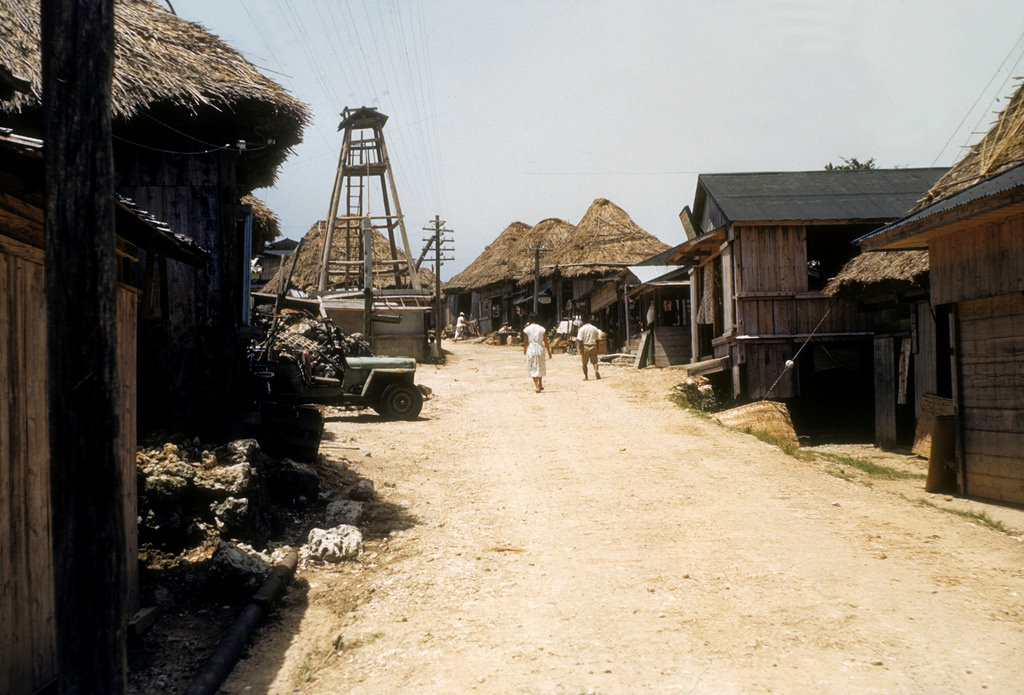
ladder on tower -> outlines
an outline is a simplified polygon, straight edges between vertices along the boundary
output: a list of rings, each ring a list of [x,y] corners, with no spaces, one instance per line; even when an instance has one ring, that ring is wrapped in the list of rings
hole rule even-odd
[[[388,244],[388,258],[372,257],[373,278],[387,272],[393,275],[396,288],[410,287],[420,293],[419,277],[413,265],[411,252],[383,135],[383,127],[388,117],[372,108],[364,107],[357,109],[344,108],[339,129],[345,131],[323,240],[318,288],[321,295],[329,289],[365,289],[363,234],[363,219],[368,220],[374,231],[385,230]],[[370,215],[370,182],[378,182],[383,215]],[[345,200],[345,214],[339,215],[342,196]],[[400,234],[402,249],[400,254],[396,232]]]

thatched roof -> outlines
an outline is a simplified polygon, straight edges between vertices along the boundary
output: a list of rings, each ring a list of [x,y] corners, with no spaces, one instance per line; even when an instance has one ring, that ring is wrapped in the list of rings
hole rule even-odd
[[[539,262],[542,277],[550,274],[550,270],[545,270],[553,265],[553,260],[575,233],[576,228],[567,221],[556,218],[549,218],[535,224],[518,242],[510,251],[509,269],[511,274],[509,279],[515,279],[521,286],[533,281],[535,265]],[[540,248],[539,258],[536,252]]]
[[[485,248],[483,252],[461,272],[452,277],[445,285],[446,291],[463,291],[479,289],[509,276],[508,266],[510,261],[510,252],[521,238],[529,232],[530,228],[527,224],[520,222],[513,222],[503,230],[495,240]]]
[[[556,266],[564,277],[570,278],[600,275],[618,271],[626,265],[633,265],[671,248],[638,226],[621,208],[604,198],[594,200],[568,240],[548,261],[549,265]],[[550,274],[554,269],[549,267],[544,269],[543,274]]]
[[[505,229],[494,242],[487,247],[483,253],[461,273],[453,277],[446,285],[447,291],[469,291],[509,282],[524,284],[532,280],[536,257],[535,249],[540,248],[540,266],[550,265],[552,256],[560,249],[576,229],[569,222],[556,218],[548,218],[530,227],[520,222],[514,222]]]
[[[599,198],[592,203],[578,225],[556,218],[548,218],[529,228],[519,221],[508,226],[486,250],[463,271],[447,282],[446,289],[450,291],[476,290],[506,282],[524,285],[533,281],[537,246],[541,249],[539,261],[541,277],[551,276],[557,268],[563,277],[601,276],[647,259],[670,248],[636,225],[622,209],[605,199]]]
[[[252,176],[254,188],[272,183],[272,170],[301,139],[302,128],[309,120],[308,107],[251,65],[239,53],[199,25],[183,20],[151,0],[115,0],[115,68],[112,87],[112,106],[116,133],[129,139],[144,137],[147,133],[165,140],[182,137],[166,126],[184,130],[192,137],[184,141],[192,151],[199,146],[198,138],[218,146],[241,139],[262,144],[273,138],[275,144],[250,148],[246,156],[260,165],[262,176]],[[41,76],[39,0],[0,0],[0,65],[30,83],[30,90],[0,103],[0,119],[20,125],[38,123],[42,91]]]
[[[929,263],[927,250],[908,250],[904,251],[881,251],[861,253],[846,264],[842,269],[826,286],[822,292],[827,296],[848,299],[863,299],[868,295],[890,295],[926,291],[928,286]]]
[[[250,193],[241,198],[239,202],[244,205],[251,205],[253,214],[253,225],[252,236],[253,252],[256,254],[261,253],[264,247],[280,235],[280,221],[276,214],[261,200]]]
[[[1022,83],[1010,98],[1008,103],[984,137],[969,150],[967,154],[945,173],[911,211],[915,212],[1005,171],[1024,162],[1024,83]]]
[[[319,220],[306,234],[297,249],[294,271],[292,272],[289,289],[297,289],[307,293],[314,293],[318,291],[323,239],[326,228],[326,220]],[[373,251],[374,259],[386,260],[392,258],[389,241],[379,230],[375,230],[373,240]],[[278,292],[291,266],[290,261],[281,265],[273,278],[264,286],[263,291],[269,293]],[[394,273],[374,272],[374,286],[379,289],[392,289],[396,287]],[[421,288],[428,291],[434,288],[434,274],[424,266],[420,266],[418,273]],[[334,251],[332,259],[343,260],[344,255],[345,235],[336,233],[332,240]],[[405,254],[399,249],[398,258],[406,258]],[[334,229],[340,229],[341,222]]]

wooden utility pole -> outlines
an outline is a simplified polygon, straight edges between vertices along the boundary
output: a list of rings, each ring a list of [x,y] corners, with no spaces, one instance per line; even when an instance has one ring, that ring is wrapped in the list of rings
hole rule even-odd
[[[540,267],[540,253],[542,249],[539,245],[534,248],[534,272],[533,295],[533,313],[537,314],[539,310]]]
[[[364,217],[361,221],[360,225],[362,233],[363,263],[364,318],[364,337],[368,344],[371,340],[373,297],[374,288],[373,277],[373,255],[372,251],[373,241],[373,229],[372,222],[369,217]]]
[[[443,227],[447,223],[440,219],[439,215],[435,215],[432,226],[422,227],[423,231],[431,232],[431,236],[424,239],[426,243],[420,257],[421,261],[432,246],[434,250],[434,275],[435,279],[434,298],[434,322],[437,353],[439,359],[441,355],[441,338],[442,334],[443,310],[441,299],[441,286],[440,273],[443,262],[454,259],[442,255],[452,250],[451,246],[445,246],[451,239],[452,231]],[[420,260],[416,262],[416,269],[418,269]]]
[[[50,468],[58,693],[123,693],[126,686],[126,651],[127,597],[124,485],[118,459],[119,395],[117,368],[115,201],[111,125],[111,91],[114,55],[114,0],[41,0],[42,93],[45,171],[45,241]]]

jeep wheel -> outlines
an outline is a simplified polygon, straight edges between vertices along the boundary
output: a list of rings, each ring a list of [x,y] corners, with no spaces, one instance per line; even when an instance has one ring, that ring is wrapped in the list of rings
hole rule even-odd
[[[386,418],[411,420],[416,418],[421,411],[423,402],[422,394],[416,387],[403,384],[395,384],[386,388],[381,396],[379,412]]]

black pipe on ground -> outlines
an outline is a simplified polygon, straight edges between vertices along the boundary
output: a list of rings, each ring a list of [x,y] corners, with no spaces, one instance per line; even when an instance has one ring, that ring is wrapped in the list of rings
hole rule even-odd
[[[271,604],[293,575],[297,566],[298,556],[296,550],[290,550],[278,565],[273,568],[267,578],[243,609],[220,642],[214,652],[192,682],[185,695],[214,695],[233,669],[252,632],[267,613]]]

